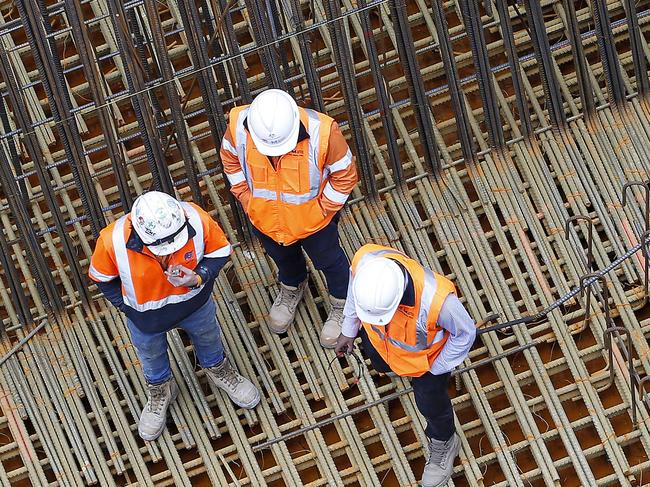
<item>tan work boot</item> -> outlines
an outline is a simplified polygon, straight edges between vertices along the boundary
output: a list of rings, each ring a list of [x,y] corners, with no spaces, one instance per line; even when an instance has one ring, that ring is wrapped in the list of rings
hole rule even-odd
[[[297,287],[286,286],[280,282],[280,291],[275,300],[269,312],[269,327],[274,333],[281,334],[285,333],[293,322],[295,318],[296,309],[302,298],[307,284],[307,278]]]
[[[320,343],[322,347],[330,349],[335,347],[338,338],[341,333],[342,327],[344,304],[345,306],[345,299],[336,298],[330,295],[330,301],[331,309],[327,319],[325,322],[320,334]]]
[[[214,385],[226,392],[232,401],[239,406],[248,409],[254,408],[260,402],[260,395],[259,391],[252,382],[238,373],[232,366],[227,358],[219,365],[205,369],[207,375]]]
[[[173,378],[165,382],[157,385],[148,385],[149,398],[141,414],[138,426],[138,432],[140,437],[147,441],[151,441],[159,437],[165,427],[166,421],[166,414],[169,406],[176,398],[178,394],[178,388]]]
[[[446,441],[436,440],[430,437],[428,447],[428,455],[421,482],[421,487],[441,487],[446,484],[452,475],[454,462],[460,447],[460,443],[457,435],[455,432],[452,437]]]

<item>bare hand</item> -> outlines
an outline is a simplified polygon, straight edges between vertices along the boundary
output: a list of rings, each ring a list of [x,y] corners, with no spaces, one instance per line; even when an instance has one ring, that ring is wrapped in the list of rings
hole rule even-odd
[[[181,265],[169,267],[165,272],[166,277],[167,275],[167,280],[175,287],[192,287],[197,285],[199,281],[198,275],[191,270]]]
[[[354,348],[354,342],[355,338],[351,338],[344,335],[340,334],[338,338],[334,349],[337,356],[341,357],[352,352]]]

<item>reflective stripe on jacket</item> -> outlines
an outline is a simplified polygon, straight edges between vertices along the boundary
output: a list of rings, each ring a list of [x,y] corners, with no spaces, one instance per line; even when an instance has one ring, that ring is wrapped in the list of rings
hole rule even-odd
[[[132,232],[131,217],[128,213],[105,228],[101,232],[91,259],[89,275],[96,282],[107,282],[119,277],[121,281],[123,301],[125,305],[136,311],[141,312],[160,309],[167,305],[189,301],[201,292],[206,283],[196,289],[172,286],[167,279],[162,266],[146,247],[139,249],[129,248],[129,240]],[[222,230],[209,214],[196,205],[189,203],[181,203],[189,222],[190,238],[184,247],[170,256],[167,266],[182,265],[192,270],[204,258],[226,257],[230,255],[231,248]]]
[[[333,119],[313,110],[300,108],[301,123],[307,132],[292,151],[281,156],[274,166],[268,157],[258,151],[245,125],[249,107],[243,106],[232,109],[229,115],[229,134],[223,139],[221,153],[229,157],[235,153],[239,163],[239,170],[233,171],[226,167],[226,174],[232,187],[245,182],[251,192],[248,199],[242,200],[247,214],[254,226],[277,242],[287,245],[313,234],[327,225],[335,213],[322,208],[320,201],[323,196],[339,206],[346,202],[349,193],[343,193],[333,186],[328,177],[331,173],[352,169],[353,185],[356,180],[353,157],[349,147],[344,155],[335,161],[327,161],[328,147]]]
[[[443,304],[448,295],[456,292],[453,283],[443,276],[435,273],[421,265],[398,250],[373,244],[366,244],[356,252],[351,265],[352,279],[358,266],[366,259],[374,257],[385,257],[400,263],[409,273],[415,289],[415,306],[405,306],[400,304],[391,322],[384,327],[361,322],[373,346],[395,373],[401,376],[420,376],[431,370],[431,366],[441,352],[449,336],[449,332],[436,324]]]

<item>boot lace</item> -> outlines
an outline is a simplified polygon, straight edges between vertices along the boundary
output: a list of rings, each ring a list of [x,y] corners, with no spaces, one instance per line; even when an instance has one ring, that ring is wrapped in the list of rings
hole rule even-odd
[[[332,306],[330,312],[328,319],[329,320],[333,321],[339,324],[342,322],[343,318],[343,314],[344,308],[339,306]]]
[[[428,445],[429,453],[429,457],[427,463],[431,463],[439,466],[444,469],[446,465],[446,460],[448,449],[448,442],[438,441],[430,439]]]
[[[229,387],[234,388],[243,381],[243,377],[235,371],[235,369],[231,367],[229,363],[225,363],[224,365],[219,368],[212,368],[217,378],[222,381],[226,383]]]
[[[296,290],[290,290],[281,285],[280,287],[279,300],[279,306],[285,306],[290,309],[294,309],[297,303],[296,297],[300,290],[299,286]]]
[[[164,383],[159,385],[153,385],[149,387],[149,398],[148,407],[149,411],[156,415],[160,415],[164,407],[165,399],[166,398],[165,389],[166,384]]]

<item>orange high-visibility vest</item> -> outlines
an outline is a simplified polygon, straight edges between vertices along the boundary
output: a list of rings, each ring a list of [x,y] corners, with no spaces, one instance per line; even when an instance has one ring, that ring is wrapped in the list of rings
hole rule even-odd
[[[450,293],[455,293],[455,288],[452,282],[443,276],[435,273],[421,265],[398,250],[374,244],[366,244],[356,252],[351,265],[352,279],[359,264],[369,257],[382,257],[391,259],[401,264],[409,273],[415,289],[415,306],[405,306],[400,304],[391,322],[384,327],[361,322],[373,346],[394,372],[400,376],[420,376],[431,370],[431,366],[441,352],[449,336],[449,332],[437,325],[438,316],[445,300]]]
[[[126,214],[101,231],[91,261],[89,276],[96,282],[108,282],[119,277],[122,285],[122,295],[124,304],[137,311],[142,312],[159,309],[166,305],[188,301],[200,293],[206,283],[197,288],[175,287],[168,281],[163,269],[153,254],[145,247],[139,252],[127,248],[127,243],[132,230],[131,214]],[[209,214],[196,205],[183,202],[181,204],[195,235],[187,241],[184,247],[170,255],[168,266],[181,265],[193,270],[203,258],[228,257],[231,252],[231,247],[221,229]]]
[[[267,156],[259,152],[244,125],[250,106],[235,107],[230,111],[229,124],[233,141],[242,169],[243,175],[251,191],[251,195],[246,212],[253,225],[263,233],[279,243],[287,245],[304,238],[325,227],[333,219],[334,213],[324,216],[318,200],[327,182],[327,171],[325,167],[329,138],[333,119],[324,114],[308,109],[299,108],[301,121],[310,136],[299,142],[292,151],[280,157],[275,168]]]

